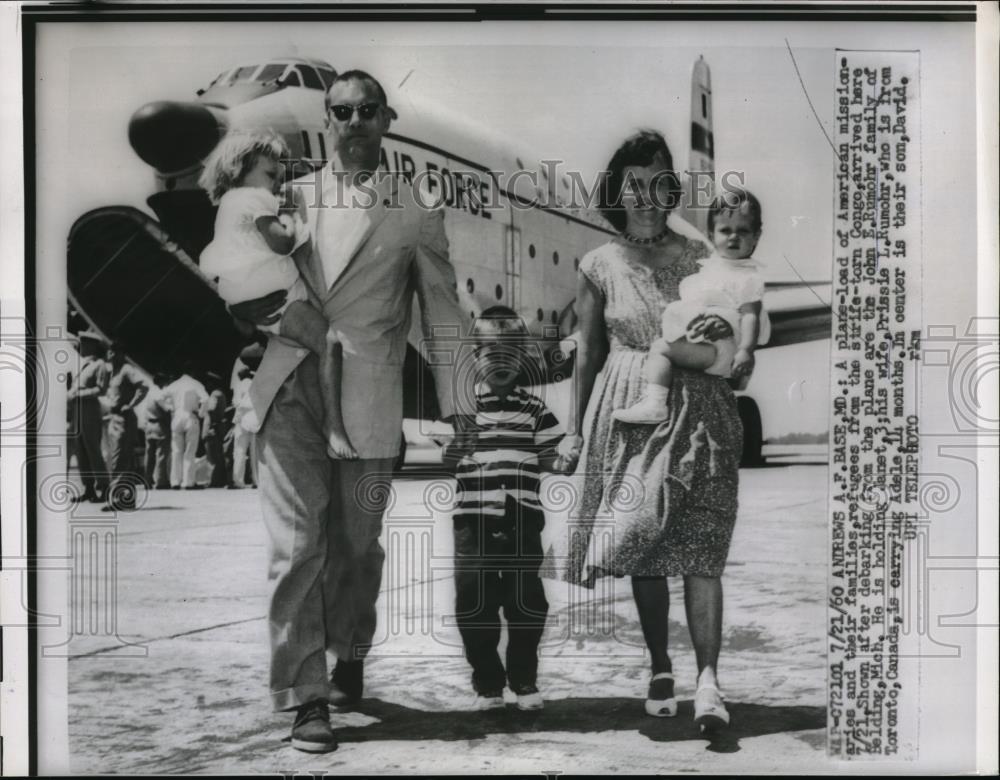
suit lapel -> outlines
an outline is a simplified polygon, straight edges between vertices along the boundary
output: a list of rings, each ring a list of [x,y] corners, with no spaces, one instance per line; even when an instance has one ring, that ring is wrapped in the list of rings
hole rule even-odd
[[[341,267],[335,278],[329,280],[329,286],[323,299],[327,300],[336,290],[339,284],[344,278],[346,272],[356,261],[361,251],[388,213],[387,204],[394,202],[397,183],[394,176],[386,175],[380,171],[380,180],[375,187],[375,201],[371,207],[354,209],[358,222],[351,221],[350,235],[344,238],[351,245],[343,247],[347,259]]]
[[[318,300],[322,300],[327,289],[321,261],[318,255],[316,238],[319,215],[322,209],[318,207],[306,207],[306,226],[308,231],[309,239],[296,249],[293,255],[293,259],[302,277],[310,288],[312,293]]]

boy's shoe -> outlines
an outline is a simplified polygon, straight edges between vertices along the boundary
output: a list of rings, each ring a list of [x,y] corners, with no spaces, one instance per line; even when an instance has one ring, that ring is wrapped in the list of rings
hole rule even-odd
[[[669,415],[667,406],[643,394],[638,402],[629,407],[613,411],[612,417],[621,422],[636,424],[655,424],[665,421]]]
[[[648,715],[655,717],[673,717],[677,715],[678,705],[674,692],[674,679],[672,673],[661,673],[653,676],[650,682],[647,698],[645,702],[645,710]]]
[[[296,715],[291,734],[291,743],[292,747],[301,751],[315,753],[326,753],[334,750],[338,747],[329,719],[329,711],[327,702],[320,700],[315,700],[297,708]]]
[[[363,683],[364,663],[363,659],[352,661],[338,660],[332,673],[328,697],[329,703],[337,707],[352,706],[361,700],[363,692]]]
[[[516,696],[516,703],[519,710],[529,711],[532,710],[539,710],[544,708],[544,701],[536,686],[532,684],[527,684],[514,687],[512,689]]]
[[[484,711],[502,709],[505,707],[502,690],[490,690],[492,691],[478,692],[473,702],[473,709],[477,711]]]

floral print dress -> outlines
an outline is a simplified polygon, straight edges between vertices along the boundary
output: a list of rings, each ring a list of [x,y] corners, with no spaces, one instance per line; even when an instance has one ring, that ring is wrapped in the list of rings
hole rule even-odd
[[[576,473],[583,481],[570,522],[567,581],[591,587],[598,576],[722,575],[737,514],[738,467],[742,446],[742,430],[733,393],[725,378],[674,368],[667,420],[657,425],[634,425],[612,420],[612,412],[637,402],[646,383],[642,371],[650,344],[661,335],[661,316],[666,305],[677,299],[680,280],[698,271],[698,260],[709,255],[709,249],[699,241],[669,233],[667,239],[654,247],[636,247],[617,239],[587,254],[579,269],[601,293],[610,354],[595,382],[584,420],[584,450]],[[644,252],[657,255],[651,264],[642,262]]]

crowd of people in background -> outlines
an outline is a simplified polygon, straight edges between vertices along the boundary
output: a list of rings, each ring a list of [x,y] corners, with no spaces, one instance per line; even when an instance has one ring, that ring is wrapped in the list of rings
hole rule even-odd
[[[257,485],[250,453],[254,434],[241,425],[253,368],[238,357],[229,384],[212,371],[203,375],[204,382],[192,376],[192,368],[178,375],[161,371],[150,377],[127,361],[121,347],[89,329],[79,334],[80,368],[69,378],[68,407],[70,439],[84,490],[73,500],[101,503],[104,511],[134,511],[139,487],[151,490],[181,489],[194,490],[206,487],[240,488]]]

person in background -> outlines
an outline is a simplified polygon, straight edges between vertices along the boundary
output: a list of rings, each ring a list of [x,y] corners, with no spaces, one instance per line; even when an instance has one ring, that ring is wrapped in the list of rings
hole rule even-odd
[[[173,408],[171,427],[172,446],[170,484],[173,489],[196,489],[195,478],[195,462],[201,428],[201,419],[208,402],[208,395],[203,384],[185,372],[183,375],[163,388],[164,394],[169,397]]]
[[[111,344],[108,352],[110,371],[106,396],[109,448],[109,467],[111,478],[106,505],[102,506],[103,511],[131,511],[135,509],[135,498],[140,477],[136,455],[138,424],[134,409],[144,398],[149,391],[149,384],[136,367],[128,363],[120,344]]]
[[[249,408],[249,390],[254,372],[247,365],[242,365],[237,374],[237,379],[233,391],[233,469],[231,487],[236,488],[246,487],[245,475],[248,455],[254,440],[254,434],[242,425],[243,418]],[[256,477],[251,467],[251,474],[256,485]]]
[[[225,439],[228,428],[228,417],[227,412],[228,400],[222,388],[222,378],[217,374],[209,371],[207,379],[210,391],[202,423],[202,434],[205,445],[206,456],[211,467],[210,487],[226,487],[229,483],[227,472],[225,454]]]
[[[161,371],[154,376],[154,386],[145,402],[144,432],[145,438],[145,469],[146,483],[150,488],[161,489],[169,489],[170,485],[169,465],[170,461],[171,437],[172,399],[163,392],[164,386],[169,383],[170,377]]]
[[[81,361],[79,370],[73,378],[67,396],[70,414],[70,421],[79,471],[84,487],[84,494],[74,497],[74,501],[89,501],[103,503],[106,499],[109,479],[105,460],[101,448],[103,421],[100,398],[107,391],[109,375],[107,365],[104,360],[106,341],[94,331],[82,331],[79,335]]]

